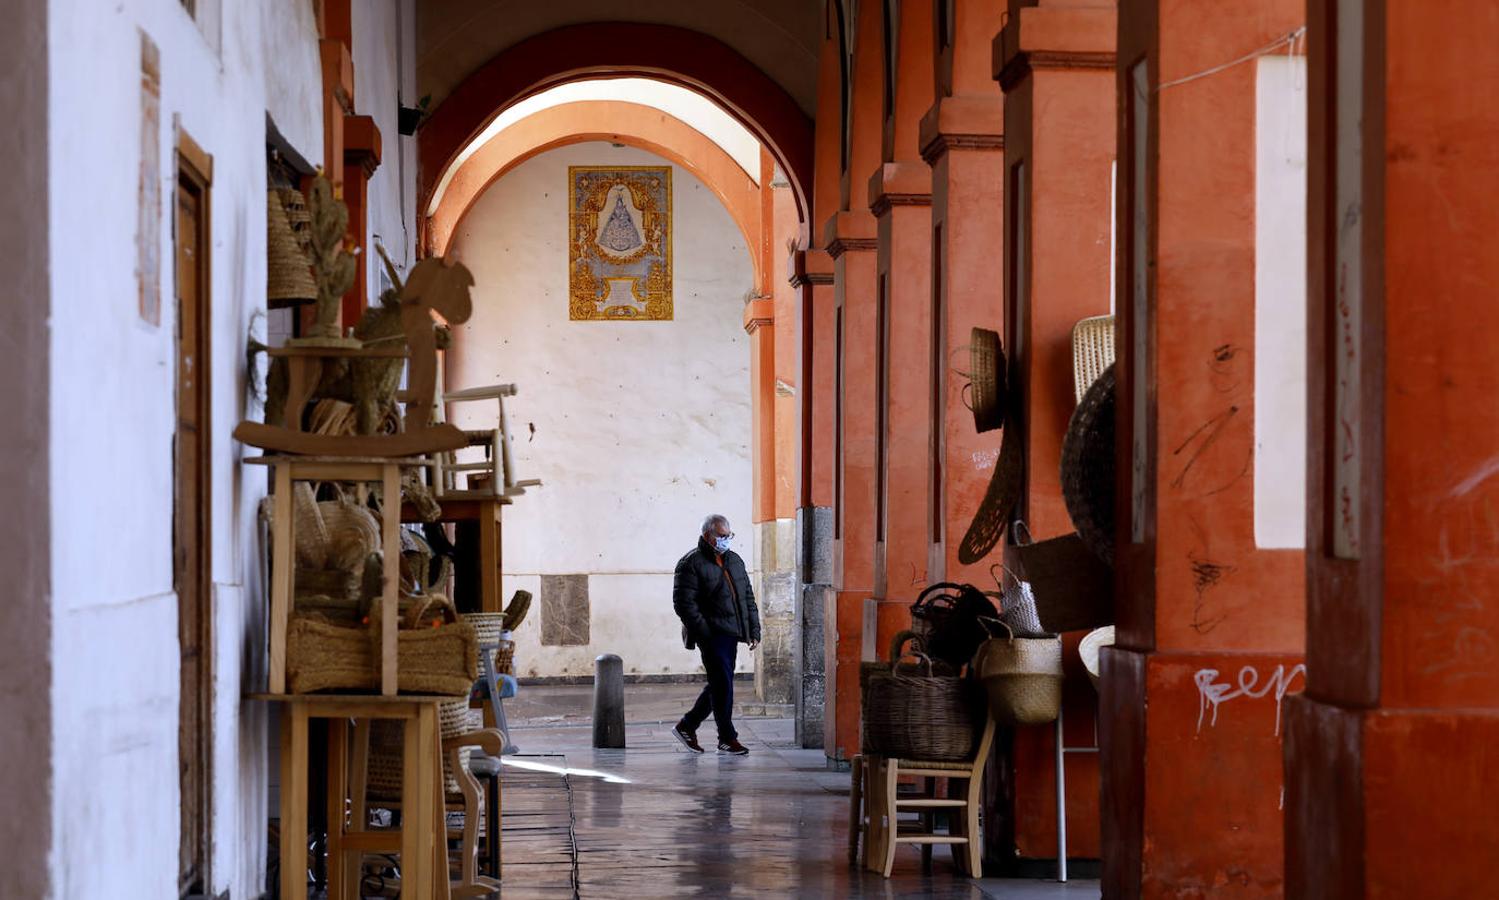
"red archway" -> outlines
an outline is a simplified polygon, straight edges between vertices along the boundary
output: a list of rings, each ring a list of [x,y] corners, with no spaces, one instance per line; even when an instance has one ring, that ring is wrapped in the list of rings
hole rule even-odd
[[[712,99],[758,137],[790,179],[804,231],[809,226],[814,132],[811,120],[782,87],[731,47],[705,34],[671,26],[631,23],[591,23],[557,29],[532,37],[500,53],[466,79],[440,104],[419,131],[419,208],[425,209],[441,176],[463,148],[500,112],[519,100],[550,87],[585,78],[616,77],[647,77],[682,85]]]

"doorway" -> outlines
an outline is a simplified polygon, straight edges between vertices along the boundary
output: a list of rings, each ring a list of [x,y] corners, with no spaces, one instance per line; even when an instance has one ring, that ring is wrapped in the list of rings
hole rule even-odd
[[[174,585],[178,601],[180,654],[179,755],[180,808],[179,893],[184,896],[210,893],[212,701],[213,670],[211,551],[210,279],[210,196],[211,159],[184,134],[179,136],[174,220],[177,294],[176,375],[177,413],[174,444],[174,517],[173,550]]]

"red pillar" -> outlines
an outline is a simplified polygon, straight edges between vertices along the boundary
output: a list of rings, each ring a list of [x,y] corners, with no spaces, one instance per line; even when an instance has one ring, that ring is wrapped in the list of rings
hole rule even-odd
[[[889,36],[895,52],[886,55],[887,83],[895,89],[886,104],[883,140],[883,162],[869,177],[870,208],[877,221],[878,306],[876,336],[878,437],[881,443],[878,463],[874,589],[876,609],[875,649],[883,656],[893,636],[910,625],[909,605],[927,581],[928,535],[932,441],[930,344],[931,326],[931,169],[919,156],[919,122],[933,95],[933,32],[931,3],[903,4],[897,33]]]
[[[1301,688],[1304,601],[1303,550],[1261,547],[1256,536],[1256,418],[1271,413],[1257,390],[1257,362],[1274,348],[1257,346],[1256,216],[1257,151],[1257,61],[1212,70],[1292,32],[1304,21],[1297,0],[1229,0],[1212,6],[1121,0],[1118,73],[1119,109],[1118,448],[1117,647],[1105,651],[1102,680],[1104,769],[1104,885],[1111,897],[1165,897],[1233,891],[1235,896],[1278,897],[1283,888],[1280,752],[1283,695]]]
[[[356,255],[356,273],[354,281],[342,301],[342,321],[345,326],[356,326],[370,302],[367,273],[374,247],[366,245],[368,234],[368,182],[381,162],[381,136],[372,116],[345,116],[344,131],[344,199],[349,211],[349,232],[364,251]]]
[[[1499,310],[1492,296],[1499,272],[1492,236],[1499,230],[1499,111],[1472,92],[1499,81],[1499,23],[1485,4],[1354,3],[1315,0],[1309,4],[1309,400],[1307,690],[1286,707],[1286,897],[1461,898],[1494,895],[1492,865],[1499,856],[1499,766],[1499,575],[1496,571],[1499,504],[1499,369],[1493,353]]]
[[[1114,147],[1114,50],[1116,18],[1114,2],[1043,2],[1039,7],[1012,0],[1006,25],[994,42],[994,74],[1005,91],[1006,263],[1006,321],[1004,331],[1009,370],[1005,441],[1020,440],[1025,454],[1025,488],[1016,512],[1037,540],[1073,532],[1061,495],[1059,473],[1062,440],[1075,404],[1071,333],[1078,319],[1108,313],[1110,276],[1110,184]],[[1055,728],[1049,725],[1017,728],[1012,743],[1014,847],[1021,858],[1057,857],[1055,789]],[[1099,766],[1094,754],[1073,754],[1066,759],[1068,857],[1098,858]],[[1080,668],[1070,668],[1064,707],[1068,746],[1091,746],[1097,699]],[[1075,634],[1067,641],[1067,656],[1076,660]]]
[[[928,552],[928,580],[985,583],[988,566],[959,563],[957,547],[982,498],[999,445],[999,432],[978,434],[962,396],[968,363],[960,349],[968,346],[972,327],[1003,330],[1004,113],[1002,92],[992,78],[990,42],[1005,15],[1003,0],[954,0],[950,17],[939,3],[935,62],[936,100],[922,118],[919,137],[922,155],[932,170],[932,327],[936,335],[925,360],[934,386],[932,405],[934,440]]]
[[[881,10],[865,6],[852,26],[853,56],[849,84],[850,125],[841,180],[843,209],[825,221],[824,244],[834,263],[839,359],[837,459],[835,474],[834,557],[835,615],[823,623],[830,646],[827,698],[830,711],[825,726],[827,754],[835,759],[852,757],[859,747],[859,708],[858,661],[873,656],[873,634],[865,634],[862,602],[872,594],[876,527],[876,338],[877,319],[876,227],[868,205],[867,178],[880,162],[884,102],[883,65],[885,50]]]

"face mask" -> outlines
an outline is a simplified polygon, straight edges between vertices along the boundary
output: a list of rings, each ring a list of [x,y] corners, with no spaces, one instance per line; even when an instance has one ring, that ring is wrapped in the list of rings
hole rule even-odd
[[[720,554],[725,554],[730,550],[731,542],[731,538],[726,536],[715,537],[714,544],[716,551]]]

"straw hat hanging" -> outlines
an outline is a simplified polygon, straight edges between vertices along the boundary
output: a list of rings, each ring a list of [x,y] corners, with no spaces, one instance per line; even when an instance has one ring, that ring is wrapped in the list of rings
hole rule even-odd
[[[1072,334],[1075,392],[1075,401],[1081,403],[1089,388],[1115,359],[1115,346],[1114,342],[1115,322],[1114,314],[1082,319],[1075,324]]]
[[[1075,410],[1063,439],[1060,478],[1063,496],[1068,513],[1082,541],[1104,562],[1112,564],[1114,555],[1114,504],[1116,460],[1115,433],[1116,403],[1116,369],[1112,362],[1092,384]]]
[[[268,275],[267,294],[268,304],[272,309],[314,302],[317,296],[317,287],[311,273],[305,237],[299,238],[296,224],[300,223],[302,233],[306,235],[307,210],[299,192],[292,189],[272,189],[267,192],[268,230]],[[297,199],[288,205],[282,194],[295,194]]]
[[[1006,394],[1005,361],[998,332],[976,327],[971,330],[970,353],[971,402],[977,432],[982,433],[1002,427],[1004,423]]]

